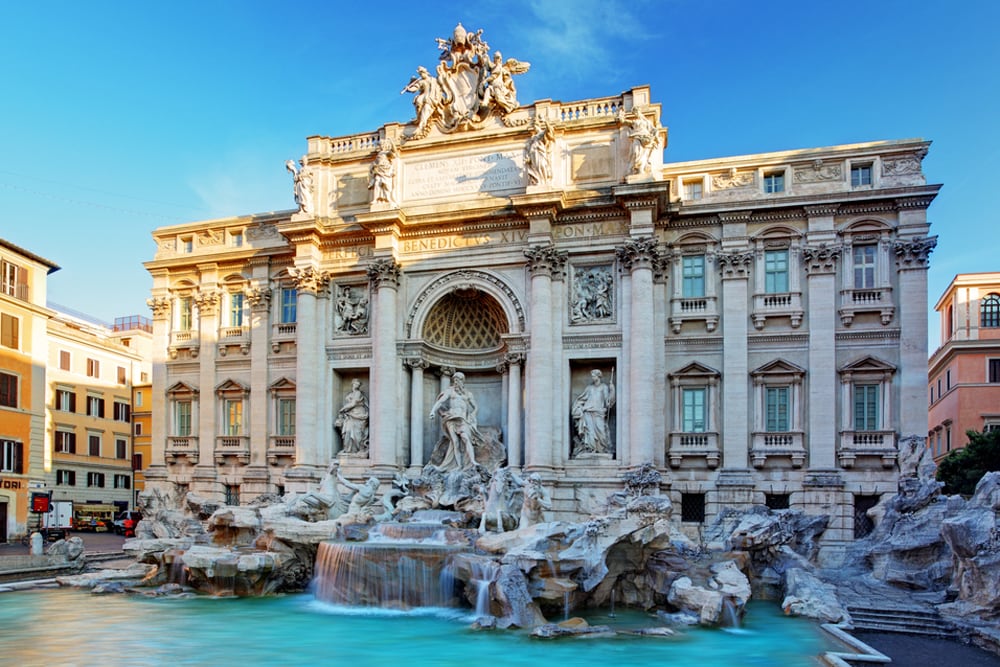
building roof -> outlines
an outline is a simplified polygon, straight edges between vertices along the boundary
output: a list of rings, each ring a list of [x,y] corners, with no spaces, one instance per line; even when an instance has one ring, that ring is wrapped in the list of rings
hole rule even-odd
[[[8,249],[49,268],[46,274],[50,274],[62,268],[50,261],[0,237],[0,246]]]

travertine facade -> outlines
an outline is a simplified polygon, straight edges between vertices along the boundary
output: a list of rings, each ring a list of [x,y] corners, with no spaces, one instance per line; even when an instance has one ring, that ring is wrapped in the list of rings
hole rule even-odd
[[[473,400],[476,447],[498,442],[511,465],[539,474],[551,493],[555,517],[585,514],[619,486],[622,473],[650,461],[659,468],[687,526],[709,519],[723,507],[769,502],[834,515],[827,540],[851,539],[856,495],[866,502],[896,488],[898,439],[926,432],[926,267],[933,244],[925,212],[940,187],[926,184],[920,165],[929,144],[919,140],[889,141],[668,164],[661,162],[668,132],[646,86],[607,98],[518,106],[511,75],[527,71],[527,63],[489,57],[481,34],[462,31],[444,41],[436,76],[423,67],[404,91],[414,92],[415,119],[407,124],[388,123],[372,133],[342,137],[312,136],[301,162],[289,161],[299,210],[207,221],[155,229],[157,255],[146,265],[154,278],[153,456],[146,480],[245,502],[262,493],[306,489],[336,456],[347,475],[413,473],[432,458],[439,443],[461,449],[465,442],[433,405],[459,371]],[[344,419],[358,391],[370,416],[367,431]]]

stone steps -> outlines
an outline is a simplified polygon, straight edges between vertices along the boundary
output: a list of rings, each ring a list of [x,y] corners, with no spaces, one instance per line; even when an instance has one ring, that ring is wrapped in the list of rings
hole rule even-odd
[[[909,608],[880,609],[855,607],[848,607],[855,629],[860,630],[886,632],[936,637],[955,638],[959,633],[955,626],[941,618],[936,612],[923,609]]]

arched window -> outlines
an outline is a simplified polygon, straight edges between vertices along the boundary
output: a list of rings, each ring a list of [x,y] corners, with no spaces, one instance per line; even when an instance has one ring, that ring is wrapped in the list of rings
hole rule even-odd
[[[995,328],[1000,327],[1000,295],[995,293],[991,293],[981,300],[981,326],[986,327]]]

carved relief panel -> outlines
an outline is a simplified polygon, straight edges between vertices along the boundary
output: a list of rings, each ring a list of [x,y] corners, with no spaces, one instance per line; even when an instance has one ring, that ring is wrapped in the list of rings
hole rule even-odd
[[[615,288],[613,267],[609,264],[587,266],[571,266],[571,283],[568,292],[570,321],[571,325],[594,324],[614,321],[615,313]]]
[[[335,289],[334,312],[334,336],[359,336],[368,335],[370,298],[368,284],[352,284],[348,285],[337,285]]]

